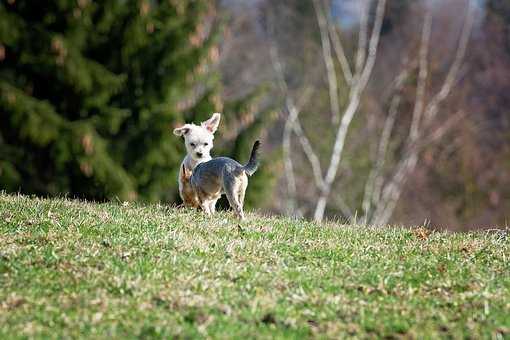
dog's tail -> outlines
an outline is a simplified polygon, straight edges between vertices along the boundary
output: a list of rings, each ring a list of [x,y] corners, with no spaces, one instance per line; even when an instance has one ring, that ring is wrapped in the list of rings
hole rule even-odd
[[[253,145],[249,161],[243,168],[243,169],[246,173],[248,176],[252,176],[256,171],[258,169],[259,163],[258,156],[260,144],[260,140],[257,140]]]

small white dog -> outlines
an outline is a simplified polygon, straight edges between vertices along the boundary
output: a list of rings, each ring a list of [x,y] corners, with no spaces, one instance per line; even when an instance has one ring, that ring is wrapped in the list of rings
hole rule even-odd
[[[216,203],[222,194],[226,194],[228,200],[230,205],[240,220],[245,220],[243,209],[245,194],[248,184],[248,177],[254,174],[259,166],[258,153],[260,142],[256,141],[253,146],[250,157],[249,162],[244,166],[233,159],[226,157],[217,157],[205,162],[199,163],[194,169],[192,174],[184,172],[183,181],[189,183],[192,190],[187,193],[194,196],[193,200],[198,203],[205,213],[209,215],[214,213]]]
[[[184,126],[174,129],[173,133],[177,136],[183,136],[184,138],[187,154],[181,164],[179,176],[179,192],[185,206],[190,207],[199,207],[199,204],[196,200],[195,195],[191,195],[193,190],[189,187],[189,181],[184,181],[187,173],[191,173],[197,165],[203,162],[209,161],[211,158],[210,152],[213,146],[214,135],[219,125],[221,117],[221,113],[214,113],[211,118],[203,122],[199,125],[191,124],[185,124]]]

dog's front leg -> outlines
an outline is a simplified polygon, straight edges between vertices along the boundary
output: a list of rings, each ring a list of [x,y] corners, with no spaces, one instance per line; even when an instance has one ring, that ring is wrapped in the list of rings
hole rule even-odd
[[[216,203],[216,201],[212,200],[214,201],[210,201],[209,204],[209,211],[212,213],[210,214],[214,214],[216,211],[215,207]]]
[[[202,201],[201,200],[200,205],[202,209],[206,214],[207,215],[211,215],[210,206],[210,202],[208,201]]]
[[[216,204],[219,199],[221,196],[221,195],[217,197],[216,197],[210,201],[210,205],[209,205],[211,213],[214,214],[216,211]]]

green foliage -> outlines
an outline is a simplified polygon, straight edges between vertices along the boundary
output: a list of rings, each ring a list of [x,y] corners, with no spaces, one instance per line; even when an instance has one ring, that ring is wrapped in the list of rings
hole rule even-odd
[[[59,199],[49,200],[32,199],[22,196],[8,196],[0,194],[0,339],[21,338],[237,338],[409,338],[424,339],[447,338],[506,339],[510,334],[510,268],[508,264],[509,244],[507,231],[456,234],[419,229],[387,228],[369,228],[360,226],[318,225],[294,219],[262,217],[249,213],[247,221],[238,225],[232,214],[219,213],[211,218],[194,211],[158,205],[118,204],[96,204]]]
[[[152,1],[134,0],[127,1],[109,0],[100,2],[61,0],[34,4],[28,1],[5,1],[0,4],[0,169],[0,186],[6,190],[48,195],[63,193],[99,200],[117,197],[122,200],[142,199],[151,201],[176,199],[178,165],[184,156],[182,141],[170,132],[173,127],[193,117],[193,112],[209,115],[221,107],[219,78],[213,66],[221,26],[214,17],[214,6],[207,0]]]

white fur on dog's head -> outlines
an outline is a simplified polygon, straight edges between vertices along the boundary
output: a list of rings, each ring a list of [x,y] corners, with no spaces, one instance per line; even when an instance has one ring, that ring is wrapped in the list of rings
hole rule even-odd
[[[214,133],[218,128],[221,116],[221,113],[214,113],[211,118],[201,123],[200,126],[193,124],[186,124],[179,128],[174,129],[173,133],[178,136],[183,136],[185,141],[185,145],[187,152],[196,162],[202,162],[211,159],[210,152],[213,146]]]

